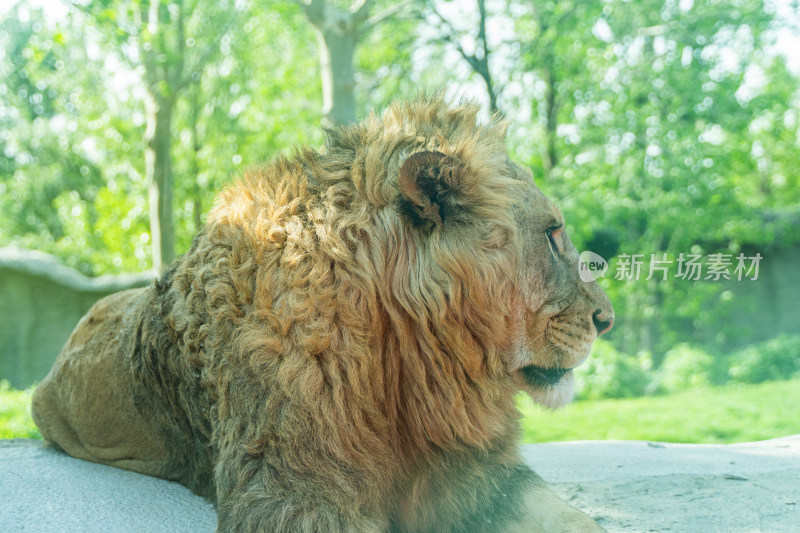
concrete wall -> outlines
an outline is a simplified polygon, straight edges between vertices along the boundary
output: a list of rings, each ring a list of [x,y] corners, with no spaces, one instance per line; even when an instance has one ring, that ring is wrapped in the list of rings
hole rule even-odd
[[[748,279],[740,281],[733,280],[725,283],[725,289],[733,294],[739,308],[730,316],[730,324],[735,332],[731,334],[731,345],[742,346],[771,339],[782,333],[800,333],[800,246],[792,248],[776,249],[763,252],[757,280],[753,281]]]
[[[15,248],[0,248],[0,379],[9,380],[14,387],[24,388],[44,377],[73,329],[79,320],[98,299],[117,291],[146,285],[152,281],[152,274],[146,273],[133,275],[87,278],[76,271],[59,264],[55,258],[43,253]]]

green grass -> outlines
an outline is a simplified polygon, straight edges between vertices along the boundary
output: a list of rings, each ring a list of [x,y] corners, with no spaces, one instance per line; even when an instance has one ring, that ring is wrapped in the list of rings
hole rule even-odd
[[[649,397],[619,400],[601,400],[578,402],[557,411],[549,411],[537,406],[526,396],[519,398],[519,406],[523,414],[522,424],[523,441],[527,443],[572,440],[653,440],[671,442],[704,443],[726,443],[755,441],[800,433],[800,417],[797,410],[800,405],[800,380],[749,385],[730,385],[722,387],[703,387],[667,396]],[[42,438],[30,417],[30,401],[32,389],[21,391],[10,389],[7,382],[0,382],[0,438]]]
[[[0,381],[0,438],[42,438],[30,415],[30,406],[33,387],[23,391],[11,389],[7,381]]]
[[[800,433],[800,379],[751,385],[729,385],[721,387],[701,387],[671,395],[630,399],[578,402],[557,411],[548,411],[536,405],[527,397],[521,397],[518,403],[522,414],[523,443],[575,440],[646,440],[688,443],[730,443],[762,440]]]

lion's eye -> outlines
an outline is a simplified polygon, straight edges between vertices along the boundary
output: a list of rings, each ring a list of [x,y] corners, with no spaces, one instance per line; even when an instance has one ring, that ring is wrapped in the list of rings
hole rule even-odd
[[[554,253],[558,253],[560,249],[559,243],[560,245],[561,238],[563,231],[563,224],[547,228],[546,232],[549,242]]]

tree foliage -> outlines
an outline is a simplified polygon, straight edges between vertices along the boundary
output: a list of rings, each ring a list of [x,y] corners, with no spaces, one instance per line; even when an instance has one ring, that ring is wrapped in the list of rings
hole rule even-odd
[[[776,34],[793,23],[791,14],[776,15],[762,0],[662,0],[585,2],[577,0],[431,0],[301,3],[290,1],[107,0],[77,3],[57,18],[20,0],[0,17],[0,245],[12,243],[55,253],[87,274],[142,270],[152,265],[148,188],[153,179],[144,156],[152,142],[147,118],[169,103],[170,115],[166,137],[172,199],[163,210],[173,217],[176,253],[186,250],[218,188],[244,169],[300,144],[320,145],[323,95],[319,44],[307,10],[315,5],[355,16],[366,5],[353,46],[351,89],[356,117],[421,91],[473,89],[489,110],[501,110],[510,120],[510,157],[530,167],[541,187],[561,205],[578,249],[590,249],[611,260],[609,275],[601,281],[616,305],[619,321],[610,338],[616,349],[660,365],[669,349],[681,341],[722,348],[738,334],[724,322],[737,303],[719,284],[687,281],[670,276],[665,280],[613,280],[616,254],[656,254],[675,261],[681,253],[736,253],[799,240],[800,178],[798,78],[774,46]]]
[[[764,214],[778,207],[797,206],[797,182],[783,174],[784,165],[795,165],[797,79],[785,68],[782,58],[763,52],[770,48],[774,20],[761,1],[749,0],[730,4],[707,0],[691,2],[611,1],[600,4],[565,0],[557,2],[533,2],[518,11],[516,32],[530,36],[520,43],[523,95],[532,95],[530,126],[517,130],[516,150],[540,178],[543,188],[561,202],[577,244],[591,248],[610,235],[623,254],[663,254],[673,261],[682,253],[735,253],[747,245],[769,243],[774,231],[764,231]],[[646,281],[647,271],[636,281],[603,280],[621,317],[615,339],[626,352],[651,351],[657,367],[667,349],[688,332],[722,330],[720,336],[691,340],[722,344],[730,339],[720,320],[735,302],[724,300],[719,284],[692,283],[670,276],[664,281]]]

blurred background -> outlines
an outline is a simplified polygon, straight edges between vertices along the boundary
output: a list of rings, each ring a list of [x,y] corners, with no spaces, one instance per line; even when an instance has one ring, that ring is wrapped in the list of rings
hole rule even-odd
[[[525,440],[639,438],[691,442],[733,442],[800,433],[800,180],[800,7],[790,0],[461,0],[355,1],[221,0],[9,0],[0,5],[0,381],[0,437],[38,435],[26,412],[32,386],[44,376],[77,320],[99,296],[143,283],[187,248],[221,187],[247,168],[304,144],[320,146],[324,128],[359,119],[397,99],[445,87],[449,97],[477,99],[486,117],[498,112],[511,122],[508,144],[512,159],[532,170],[541,189],[561,206],[575,247],[602,255],[610,266],[600,281],[616,307],[617,325],[597,346],[579,376],[578,403],[558,413],[545,413],[520,398]]]

